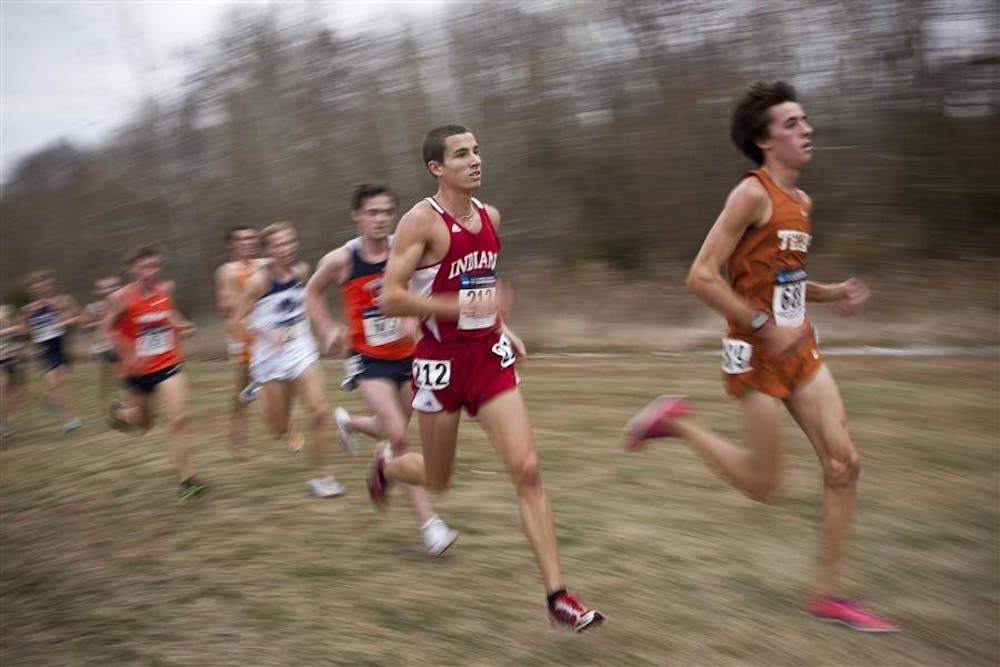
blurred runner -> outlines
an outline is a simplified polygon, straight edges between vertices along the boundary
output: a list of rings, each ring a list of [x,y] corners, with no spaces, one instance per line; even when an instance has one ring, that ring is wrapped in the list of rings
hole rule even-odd
[[[359,389],[370,416],[353,417],[339,406],[334,413],[342,448],[353,453],[356,449],[355,432],[387,440],[395,457],[407,451],[412,395],[410,375],[413,358],[415,325],[413,318],[386,317],[374,302],[381,292],[385,267],[392,241],[391,233],[396,223],[396,196],[383,184],[362,184],[355,189],[352,199],[352,218],[358,227],[359,235],[323,257],[307,286],[307,300],[310,317],[319,336],[321,348],[326,353],[340,349],[346,338],[350,348],[343,387],[349,390]],[[405,485],[405,492],[419,523],[427,554],[441,556],[457,540],[457,533],[435,514],[422,487]],[[326,304],[326,291],[333,284],[338,284],[348,324],[346,328],[332,319]]]
[[[100,324],[107,315],[108,307],[108,297],[121,287],[121,280],[116,276],[106,276],[94,282],[94,300],[84,307],[84,321],[83,328],[91,332],[90,352],[98,368],[98,381],[99,405],[103,407],[108,405],[111,387],[117,374],[115,367],[119,360],[113,341],[103,338],[100,331]]]
[[[209,488],[195,476],[192,463],[187,405],[188,390],[183,368],[183,354],[178,338],[192,336],[197,328],[178,311],[173,299],[174,283],[161,280],[162,260],[160,249],[153,244],[147,244],[132,252],[127,259],[127,269],[133,281],[108,296],[108,311],[101,325],[98,335],[115,342],[129,399],[127,404],[115,400],[110,407],[111,427],[125,431],[137,429],[142,435],[153,426],[153,396],[157,393],[165,408],[171,454],[178,468],[180,481],[179,500],[185,501],[199,497]]]
[[[83,423],[73,415],[72,397],[67,387],[69,359],[68,338],[70,329],[78,324],[80,319],[80,310],[75,300],[69,294],[56,294],[56,284],[52,273],[46,269],[31,274],[28,279],[28,289],[31,300],[22,310],[22,321],[34,346],[43,377],[46,404],[60,420],[64,433],[78,429]]]
[[[309,275],[309,266],[298,259],[298,243],[296,231],[290,223],[279,222],[268,226],[261,233],[264,250],[272,261],[249,278],[238,306],[231,315],[230,332],[235,339],[253,335],[250,370],[252,380],[260,384],[265,408],[265,420],[275,435],[287,437],[289,433],[293,394],[298,390],[307,407],[311,425],[310,444],[313,460],[313,476],[306,484],[315,497],[334,497],[343,493],[343,487],[330,472],[326,463],[328,430],[330,417],[325,395],[324,380],[318,364],[319,354],[310,327],[305,305],[305,283]]]
[[[822,557],[815,595],[805,602],[806,611],[824,621],[838,622],[864,632],[894,632],[898,627],[839,595],[841,566],[854,506],[861,461],[848,432],[845,408],[836,383],[823,362],[813,327],[806,314],[806,301],[831,304],[840,315],[859,313],[870,295],[867,288],[856,277],[833,285],[807,280],[806,257],[812,237],[810,198],[796,185],[800,172],[812,159],[812,130],[790,84],[755,84],[738,104],[732,119],[731,136],[736,145],[757,165],[733,189],[688,273],[688,288],[729,321],[721,359],[727,392],[742,403],[744,443],[736,444],[702,427],[692,416],[692,407],[681,397],[660,397],[632,419],[625,428],[625,448],[631,452],[643,448],[651,438],[674,436],[682,437],[718,473],[752,499],[767,503],[778,495],[784,460],[781,427],[782,410],[786,407],[812,443],[823,469]]]

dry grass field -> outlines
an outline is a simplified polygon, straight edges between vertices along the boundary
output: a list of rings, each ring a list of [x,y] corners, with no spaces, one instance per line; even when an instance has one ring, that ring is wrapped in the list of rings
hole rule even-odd
[[[849,590],[905,626],[901,636],[866,636],[816,622],[796,609],[813,573],[820,485],[818,467],[807,443],[788,419],[788,474],[785,501],[775,506],[757,506],[719,481],[680,442],[664,441],[640,456],[621,453],[618,434],[624,421],[653,394],[689,393],[707,423],[736,436],[736,405],[723,397],[714,357],[670,358],[635,355],[609,358],[537,358],[521,370],[556,519],[566,583],[609,616],[604,626],[582,636],[553,633],[547,625],[538,573],[519,525],[512,487],[473,421],[464,423],[453,485],[436,503],[439,513],[462,533],[447,557],[432,561],[422,554],[417,529],[397,490],[389,513],[379,514],[370,505],[362,482],[367,457],[334,456],[335,470],[349,492],[339,499],[317,500],[305,494],[305,461],[265,437],[251,408],[252,457],[234,461],[224,446],[229,373],[224,362],[197,361],[189,366],[197,467],[213,490],[196,504],[179,505],[162,426],[141,439],[106,430],[95,394],[93,365],[81,364],[73,375],[85,427],[69,437],[58,432],[34,392],[13,415],[17,431],[0,450],[0,665],[996,665],[998,661],[998,358],[830,358],[842,388],[863,460],[862,485],[848,573]],[[358,397],[335,390],[340,365],[327,362],[331,401],[359,410]]]

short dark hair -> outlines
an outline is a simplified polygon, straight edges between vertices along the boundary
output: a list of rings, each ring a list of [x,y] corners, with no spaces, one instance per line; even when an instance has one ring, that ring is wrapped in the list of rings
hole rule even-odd
[[[248,225],[242,224],[238,224],[231,227],[226,234],[225,239],[226,243],[231,242],[236,232],[248,230],[256,232],[258,230]]]
[[[162,254],[159,245],[151,242],[142,245],[135,248],[128,253],[126,257],[126,265],[131,266],[136,262],[147,257],[158,256]]]
[[[450,124],[437,127],[429,131],[423,140],[421,146],[423,161],[425,166],[432,161],[443,163],[444,157],[445,142],[446,138],[454,135],[467,133],[469,131],[466,127],[456,124]]]
[[[759,166],[765,162],[763,152],[756,143],[757,140],[768,136],[768,127],[770,120],[769,108],[787,102],[798,102],[794,86],[782,81],[771,83],[755,82],[737,105],[732,115],[730,133],[732,141],[744,154]]]
[[[385,183],[363,183],[356,186],[352,194],[351,202],[352,204],[352,211],[356,211],[360,210],[367,200],[373,197],[384,194],[390,196],[394,203],[398,203],[398,199],[395,193]]]

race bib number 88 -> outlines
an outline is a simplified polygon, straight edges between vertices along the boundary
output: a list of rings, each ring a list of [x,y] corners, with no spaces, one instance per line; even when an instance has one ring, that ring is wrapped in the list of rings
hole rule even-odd
[[[801,325],[805,318],[806,292],[806,273],[804,269],[796,269],[789,271],[780,271],[777,275],[773,294],[772,309],[775,323],[779,326],[792,327]]]
[[[450,360],[440,360],[414,359],[412,367],[412,375],[415,383],[418,388],[425,388],[433,390],[437,390],[447,388],[450,383]]]

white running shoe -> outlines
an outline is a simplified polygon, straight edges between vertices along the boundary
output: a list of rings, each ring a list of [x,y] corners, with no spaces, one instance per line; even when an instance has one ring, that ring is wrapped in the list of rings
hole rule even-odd
[[[64,433],[67,433],[79,429],[82,425],[82,421],[77,418],[73,418],[68,421],[64,423],[62,429]]]
[[[357,442],[352,428],[350,422],[350,414],[342,407],[337,407],[334,411],[333,415],[337,425],[339,442],[343,451],[351,455],[356,455],[357,447]]]
[[[239,400],[242,405],[246,406],[255,401],[258,394],[261,389],[262,385],[253,379],[238,395]]]
[[[454,543],[458,538],[458,532],[448,527],[446,523],[435,515],[422,528],[422,532],[427,554],[434,557],[442,556]]]
[[[307,485],[313,495],[319,498],[329,498],[341,495],[344,491],[343,485],[335,479],[334,475],[328,475],[322,478],[316,478],[308,480]]]

